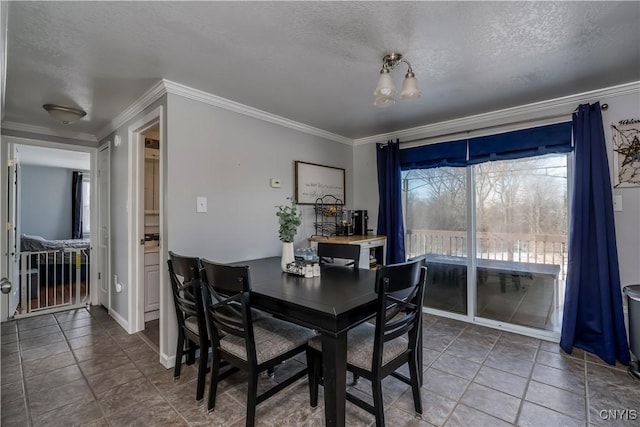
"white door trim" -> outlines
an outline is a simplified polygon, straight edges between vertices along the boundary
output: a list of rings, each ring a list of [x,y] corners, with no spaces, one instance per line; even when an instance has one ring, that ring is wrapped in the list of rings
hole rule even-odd
[[[129,287],[128,298],[128,304],[129,334],[144,330],[144,245],[140,245],[140,239],[144,239],[144,193],[141,189],[144,182],[144,138],[143,133],[152,126],[158,124],[160,131],[160,150],[164,152],[164,129],[163,106],[159,106],[128,127],[129,154],[128,177],[129,188],[128,197],[129,216],[128,221],[129,239],[128,243],[129,253],[128,280]],[[164,255],[163,240],[164,235],[163,200],[163,191],[160,191],[160,212],[159,219],[161,240],[160,241],[160,319],[163,318],[163,308],[166,297],[164,289]],[[160,161],[160,188],[163,189],[163,161]],[[164,333],[161,319],[160,324],[160,336]]]
[[[98,250],[96,258],[98,259],[98,271],[103,273],[107,288],[107,311],[111,313],[111,264],[112,260],[111,253],[112,246],[110,205],[111,206],[110,196],[111,192],[111,175],[110,171],[111,163],[111,142],[110,140],[98,147],[98,154],[96,157],[96,162],[99,166],[99,161],[100,153],[105,150],[109,150],[106,161],[107,165],[107,193],[106,197],[107,203],[106,207],[100,203],[101,196],[99,187],[101,178],[98,177],[95,188],[97,189],[96,194],[98,215],[97,227],[99,232],[104,224],[107,231],[107,246],[106,265],[102,265],[103,260]],[[106,224],[98,223],[100,217],[99,212],[106,208],[107,210],[105,217],[106,219]],[[100,290],[96,290],[96,294],[97,300],[96,304],[99,304],[99,294]],[[96,246],[99,247],[100,243],[100,236],[97,237]],[[96,168],[96,176],[98,176],[98,166]]]

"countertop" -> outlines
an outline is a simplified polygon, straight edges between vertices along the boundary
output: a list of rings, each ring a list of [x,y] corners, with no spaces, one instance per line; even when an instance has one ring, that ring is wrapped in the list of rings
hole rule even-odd
[[[311,236],[308,240],[312,242],[322,242],[337,243],[358,244],[370,242],[386,241],[386,236],[382,235],[353,235],[351,236]]]

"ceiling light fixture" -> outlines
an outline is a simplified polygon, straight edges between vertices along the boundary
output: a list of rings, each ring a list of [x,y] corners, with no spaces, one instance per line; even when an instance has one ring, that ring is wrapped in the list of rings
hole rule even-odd
[[[400,95],[400,99],[416,99],[420,97],[421,93],[418,88],[416,79],[411,66],[409,62],[403,58],[402,54],[398,53],[391,53],[383,56],[383,63],[378,82],[374,94],[375,98],[374,105],[383,108],[395,104],[395,96],[397,92],[389,71],[395,69],[402,61],[408,65],[408,70],[402,85],[402,89]]]
[[[71,107],[53,104],[44,104],[43,107],[49,114],[50,116],[66,125],[67,124],[71,124],[84,117],[87,113],[83,110]]]

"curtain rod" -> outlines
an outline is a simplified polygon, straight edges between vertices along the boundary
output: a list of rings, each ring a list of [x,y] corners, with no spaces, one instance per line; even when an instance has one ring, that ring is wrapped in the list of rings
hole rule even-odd
[[[477,128],[446,133],[432,136],[413,139],[409,140],[399,141],[400,144],[403,144],[415,142],[422,141],[434,138],[439,138],[472,132],[486,130],[495,128],[503,126],[515,125],[527,123],[534,121],[545,120],[549,120],[563,117],[567,115],[567,114],[557,114],[555,115],[546,116],[533,119],[521,120],[507,123],[499,125],[493,125]],[[608,108],[608,104],[601,104],[601,110],[605,112]],[[572,114],[575,113],[579,110],[577,108],[568,114]]]

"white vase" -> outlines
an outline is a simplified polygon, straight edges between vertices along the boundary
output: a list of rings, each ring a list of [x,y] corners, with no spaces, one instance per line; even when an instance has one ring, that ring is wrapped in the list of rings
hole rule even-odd
[[[295,258],[294,257],[294,250],[292,242],[283,242],[282,251],[281,261],[281,265],[282,271],[286,272],[286,268],[288,263],[294,262]]]

